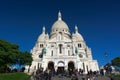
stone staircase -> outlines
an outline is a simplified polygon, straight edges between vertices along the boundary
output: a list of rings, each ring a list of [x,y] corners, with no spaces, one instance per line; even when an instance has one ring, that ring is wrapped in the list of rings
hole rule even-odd
[[[75,80],[76,77],[75,76],[71,77],[73,76],[64,77],[66,76],[55,76],[50,79],[52,80]],[[110,80],[110,78],[106,76],[99,76],[95,77],[95,80]],[[78,80],[87,80],[87,77],[85,76],[78,76],[78,78],[77,76]],[[28,80],[36,80],[33,78],[29,78],[31,79],[25,79]],[[44,79],[42,79],[42,80],[46,80]],[[32,76],[31,75],[31,77],[32,77]],[[72,79],[73,78],[75,79]],[[84,78],[86,79],[83,79]],[[40,80],[41,80],[41,79],[40,79]]]
[[[111,79],[105,76],[100,76],[95,79],[97,80],[109,80]]]
[[[62,76],[64,77],[60,76],[62,77],[56,76],[54,78],[53,76],[51,80],[71,80],[73,78],[67,77],[66,77]],[[99,76],[94,78],[96,79],[94,80],[110,80],[110,78],[105,76]],[[78,76],[78,80],[87,80],[85,76]],[[84,78],[86,79],[81,79]],[[74,78],[74,80],[75,80],[75,79]]]

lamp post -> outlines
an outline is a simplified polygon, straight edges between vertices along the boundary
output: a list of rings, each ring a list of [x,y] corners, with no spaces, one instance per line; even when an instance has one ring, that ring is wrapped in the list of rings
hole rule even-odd
[[[108,57],[108,53],[106,51],[105,54],[107,64],[105,66],[107,73],[111,74],[112,68],[111,67],[111,63],[109,61]]]
[[[106,62],[109,63],[108,57],[108,53],[106,52],[104,53],[106,60]]]

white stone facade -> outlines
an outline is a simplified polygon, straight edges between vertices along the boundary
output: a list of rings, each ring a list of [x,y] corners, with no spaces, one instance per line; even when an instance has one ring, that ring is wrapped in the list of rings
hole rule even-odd
[[[91,50],[86,44],[82,36],[78,31],[78,29],[76,25],[75,28],[75,33],[71,33],[73,34],[71,36],[68,25],[62,20],[62,16],[60,12],[58,14],[58,19],[52,26],[51,30],[50,35],[45,33],[45,27],[43,27],[42,35],[41,33],[35,45],[31,51],[32,57],[33,58],[32,65],[30,67],[30,72],[32,72],[39,68],[39,67],[43,67],[44,69],[52,67],[53,68],[56,70],[61,67],[65,69],[66,70],[70,67],[76,69],[83,69],[84,71],[84,73],[86,73],[90,70],[95,71],[99,71],[99,69],[98,65],[97,60],[93,60]]]

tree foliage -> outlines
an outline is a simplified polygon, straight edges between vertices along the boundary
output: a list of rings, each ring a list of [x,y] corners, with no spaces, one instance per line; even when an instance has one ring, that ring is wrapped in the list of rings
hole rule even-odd
[[[112,63],[112,65],[120,67],[120,56],[115,58],[111,61]]]
[[[30,53],[26,52],[28,51],[22,52],[19,50],[19,46],[17,44],[13,44],[4,40],[1,40],[0,38],[0,71],[2,67],[2,69],[4,69],[9,66],[13,64],[17,64],[17,63],[21,65],[30,65],[32,61],[32,57],[31,57]]]

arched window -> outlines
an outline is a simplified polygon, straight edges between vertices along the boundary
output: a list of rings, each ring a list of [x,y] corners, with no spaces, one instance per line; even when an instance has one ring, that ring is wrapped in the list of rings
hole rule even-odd
[[[68,49],[68,56],[70,56],[70,51]]]
[[[40,48],[44,47],[43,46],[43,44],[40,44]]]
[[[53,56],[53,49],[51,52],[51,56]]]
[[[83,70],[85,73],[85,64],[83,62]]]
[[[82,46],[79,42],[78,47],[79,48],[83,47]]]
[[[88,65],[86,65],[87,73],[88,71]]]
[[[60,36],[59,34],[59,40],[62,40],[62,32],[59,32]]]
[[[61,55],[62,51],[62,44],[59,44],[59,52]]]

